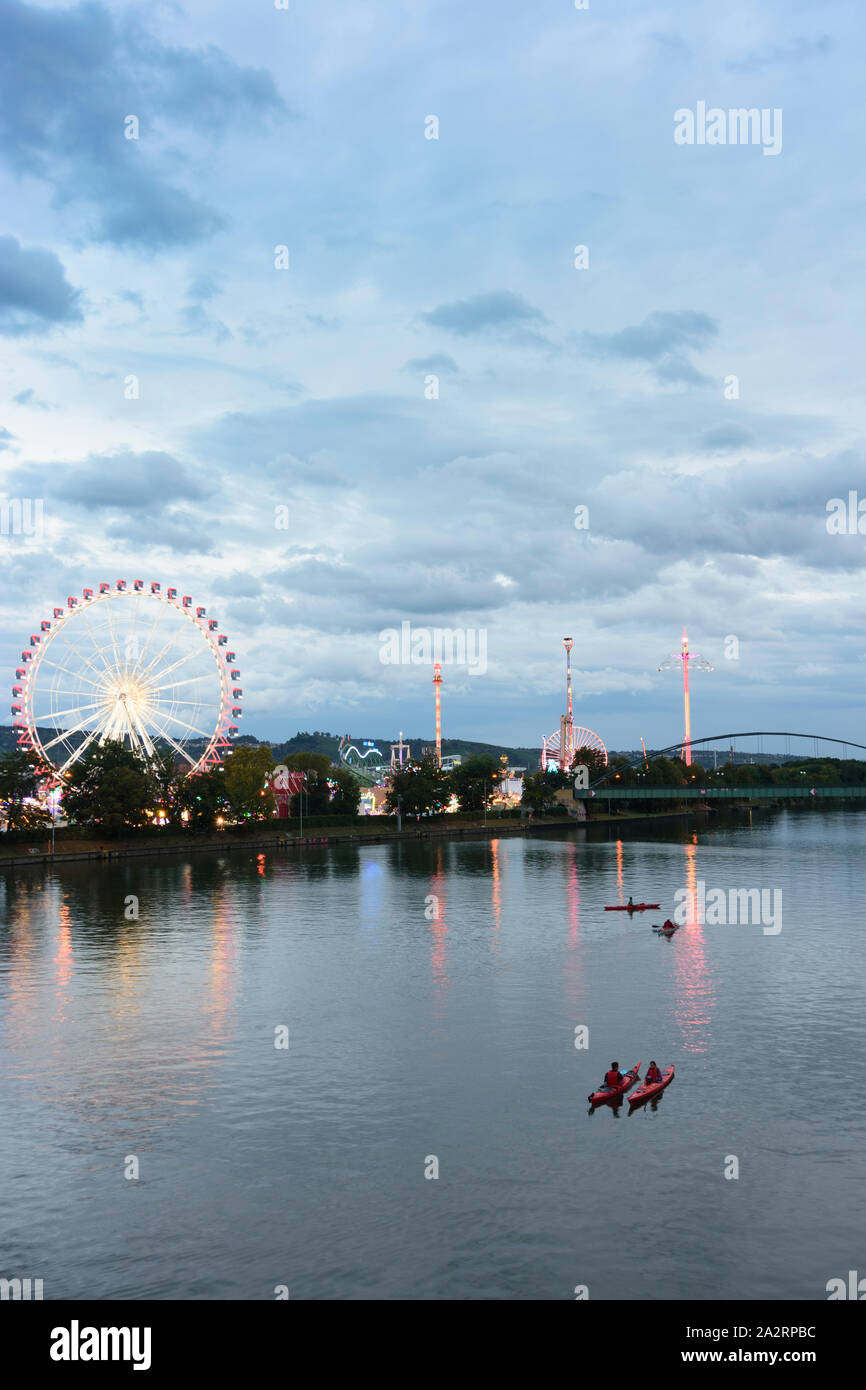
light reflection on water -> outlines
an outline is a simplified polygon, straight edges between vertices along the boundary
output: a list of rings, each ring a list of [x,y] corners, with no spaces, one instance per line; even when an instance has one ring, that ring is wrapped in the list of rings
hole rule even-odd
[[[36,870],[0,877],[0,1059],[4,1124],[0,1137],[0,1180],[13,1197],[0,1243],[15,1272],[46,1278],[46,1297],[269,1297],[275,1282],[288,1281],[294,1297],[565,1297],[581,1281],[598,1297],[820,1297],[831,1274],[857,1266],[852,1234],[863,1227],[863,1108],[792,1102],[790,1086],[754,1086],[754,1072],[788,1079],[807,1056],[813,1095],[831,1083],[839,1054],[856,1074],[863,1051],[861,993],[864,959],[861,813],[810,813],[697,830],[618,831],[616,840],[581,828],[555,834],[325,849]],[[587,1114],[584,1100],[613,1057],[676,1063],[676,1079],[655,1109]],[[712,928],[697,920],[697,882],[783,890],[784,930],[766,937],[759,926]],[[670,940],[651,931],[653,914],[604,913],[629,895],[660,902],[659,920],[674,913],[675,893],[686,888],[688,920]],[[720,1178],[726,1152],[748,1156],[737,1185]],[[434,1152],[443,1166],[439,1184],[423,1180],[423,1159]],[[652,1193],[653,1201],[611,1205],[610,1192]],[[141,1182],[123,1180],[123,1158],[139,1155]],[[290,1026],[290,1050],[274,1049],[276,1026]],[[138,922],[123,916],[130,893],[141,902]],[[589,1028],[589,1049],[574,1048],[575,1026]]]

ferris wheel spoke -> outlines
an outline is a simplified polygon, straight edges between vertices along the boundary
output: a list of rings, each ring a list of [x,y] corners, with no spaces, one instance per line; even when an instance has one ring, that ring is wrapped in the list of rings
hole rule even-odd
[[[77,681],[82,681],[99,689],[105,689],[105,683],[93,681],[84,676],[79,672],[73,672],[69,668],[52,661],[46,657],[42,657],[39,662],[39,665],[46,665],[56,669],[71,677]]]
[[[203,653],[199,650],[195,650],[189,652],[170,665],[154,673],[154,679],[161,679],[172,671],[177,669],[190,660],[200,658]],[[150,670],[155,663],[152,663]]]
[[[170,720],[172,724],[176,724],[207,739],[212,736],[212,730],[210,734],[206,730],[202,730],[181,720],[176,716],[167,711],[157,715],[155,711],[155,717],[159,717]]]
[[[95,729],[90,732],[82,743],[61,766],[58,770],[60,774],[64,773],[75,762],[79,760],[90,744],[97,737],[99,730]]]
[[[97,676],[102,678],[102,683],[105,684],[105,677],[110,677],[111,673],[110,668],[103,662],[103,667],[99,668],[91,662],[83,652],[70,649],[69,657],[75,656],[87,666]],[[49,664],[57,665],[57,668],[74,679],[87,679],[83,675],[67,666],[61,666],[49,662]],[[39,663],[40,665],[48,659],[42,657]]]
[[[54,720],[78,714],[86,710],[98,708],[104,708],[106,704],[105,699],[84,704],[80,704],[65,710],[53,711],[42,717]]]
[[[43,751],[46,751],[69,737],[85,728],[90,721],[87,717],[71,728],[64,731],[48,742],[42,745]],[[99,725],[96,730],[99,731]]]
[[[201,700],[170,700],[166,699],[151,702],[153,709],[161,709],[168,704],[169,710],[177,706],[188,706],[198,709],[202,709],[205,702]]]
[[[156,693],[163,690],[170,689],[177,689],[183,686],[203,680],[213,678],[213,672],[205,672],[197,676],[176,682],[171,682],[165,685],[152,687],[148,687],[148,694]]]
[[[149,757],[153,757],[155,753],[155,747],[148,733],[146,728],[137,713],[134,710],[130,718],[130,738],[137,729],[137,736]]]
[[[151,626],[137,662],[132,672],[133,676],[138,677],[143,673],[143,663],[150,648],[150,643],[157,629],[162,622],[165,612],[163,603],[159,601],[153,624]]]
[[[123,665],[117,645],[111,611],[111,607],[112,599],[104,600],[108,628],[116,665],[115,669],[119,671],[124,669]]]
[[[182,622],[171,634],[160,650],[156,654],[146,668],[144,668],[138,673],[142,677],[147,677],[164,657],[168,655],[171,649],[180,637],[187,635],[187,631]]]
[[[91,644],[96,654],[102,662],[105,673],[110,677],[113,674],[111,668],[105,659],[103,648],[97,641],[90,624],[87,607],[79,610],[85,627],[91,640]],[[98,668],[92,665],[83,653],[79,653],[80,657],[89,666],[98,673]]]
[[[192,758],[190,754],[165,731],[160,731],[159,736],[165,739],[177,753],[189,762],[191,768],[196,766],[197,759]]]

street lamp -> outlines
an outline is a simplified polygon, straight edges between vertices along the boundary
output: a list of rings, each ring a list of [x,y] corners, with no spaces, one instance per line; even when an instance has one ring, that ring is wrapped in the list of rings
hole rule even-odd
[[[299,836],[303,837],[303,797],[306,790],[305,786],[306,780],[306,774],[301,786],[299,793],[300,827]],[[311,770],[309,774],[310,782],[313,783],[318,779],[315,770]],[[308,817],[309,815],[309,798],[308,800]]]

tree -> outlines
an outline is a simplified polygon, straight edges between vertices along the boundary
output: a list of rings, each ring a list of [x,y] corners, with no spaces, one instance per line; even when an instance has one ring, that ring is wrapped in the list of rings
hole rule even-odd
[[[179,793],[182,771],[179,767],[174,753],[170,749],[157,752],[151,760],[149,766],[154,809],[161,810],[170,823],[175,823],[179,817],[181,804]]]
[[[501,769],[493,755],[479,754],[471,757],[461,764],[456,765],[450,775],[450,786],[457,800],[461,810],[480,810],[490,798],[494,787],[501,778]]]
[[[597,750],[587,747],[580,747],[575,752],[570,772],[572,783],[575,773],[575,768],[582,765],[588,768],[588,781],[590,786],[605,774],[606,766],[604,755]]]
[[[562,775],[558,770],[546,772],[540,770],[533,774],[527,775],[524,779],[521,804],[536,812],[542,812],[549,806],[555,804],[555,792],[561,789]]]
[[[347,769],[343,768],[332,769],[329,775],[329,781],[337,786],[329,805],[329,811],[333,814],[354,816],[358,814],[361,792],[358,782]]]
[[[225,774],[222,766],[217,766],[188,777],[179,783],[177,790],[177,803],[179,810],[186,811],[188,823],[194,830],[207,831],[212,829],[218,816],[228,815],[230,809],[225,784]]]
[[[153,795],[149,766],[140,755],[120,741],[108,740],[102,744],[92,743],[70,772],[64,800],[64,807],[70,819],[79,824],[93,825],[108,833],[117,833],[125,827],[139,826],[147,820],[146,812]]]
[[[275,810],[275,800],[273,792],[267,784],[268,776],[274,765],[271,749],[263,744],[256,747],[235,747],[224,760],[224,783],[225,793],[236,819],[257,819],[273,815]]]
[[[43,805],[35,801],[39,790],[40,772],[33,754],[24,750],[15,750],[0,757],[0,800],[9,829],[41,829],[51,822],[51,812]]]
[[[451,776],[443,772],[431,754],[421,759],[411,762],[409,766],[391,773],[385,801],[386,811],[391,815],[400,807],[404,815],[440,814],[446,808],[451,796]]]
[[[300,807],[300,797],[304,796],[304,811],[310,815],[327,815],[330,808],[330,790],[327,779],[333,778],[335,771],[328,755],[309,752],[300,752],[286,756],[283,764],[291,770],[302,771],[306,774],[305,788],[303,793],[297,793],[292,799],[292,815],[298,815]]]

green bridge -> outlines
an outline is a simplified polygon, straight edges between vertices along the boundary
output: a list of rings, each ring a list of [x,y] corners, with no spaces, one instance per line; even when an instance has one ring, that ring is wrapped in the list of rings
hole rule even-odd
[[[627,787],[612,789],[605,787],[596,790],[574,791],[575,800],[635,801],[642,800],[703,801],[716,801],[721,799],[778,801],[793,798],[866,799],[866,785],[842,785],[813,787],[781,784],[776,786],[764,785],[745,786],[740,788],[727,786],[721,787]]]

